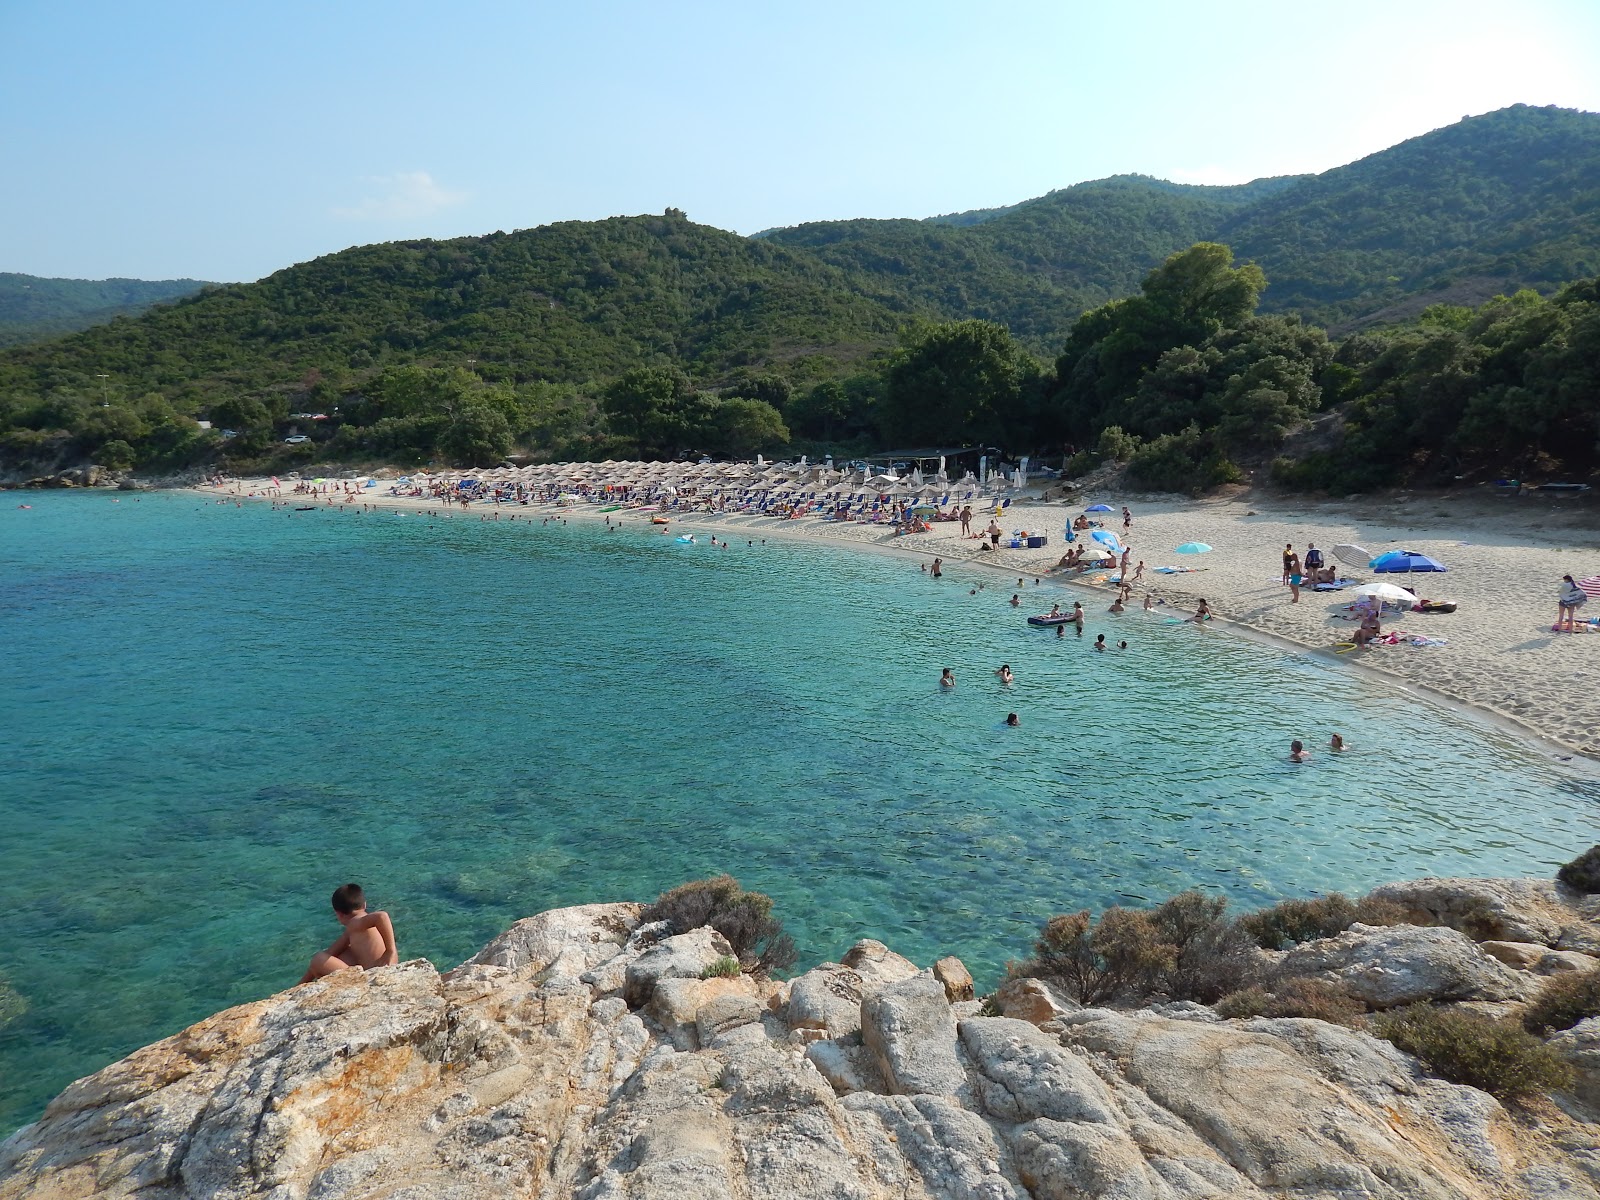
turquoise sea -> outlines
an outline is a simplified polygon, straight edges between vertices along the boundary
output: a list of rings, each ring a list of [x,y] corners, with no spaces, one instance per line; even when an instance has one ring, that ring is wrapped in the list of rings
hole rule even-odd
[[[294,983],[310,953],[336,937],[327,893],[352,878],[394,916],[403,954],[453,966],[516,918],[556,905],[652,896],[679,881],[724,870],[773,895],[809,966],[871,935],[920,960],[956,952],[988,983],[1052,911],[1158,899],[1192,884],[1225,892],[1243,906],[1425,873],[1545,873],[1595,840],[1600,786],[1544,751],[1327,662],[1140,614],[1096,615],[1083,640],[1027,629],[1001,581],[956,567],[936,583],[905,559],[791,543],[680,546],[633,521],[614,534],[591,525],[239,507],[185,494],[10,494],[0,517],[0,972],[27,1008],[0,1029],[0,1134],[32,1118],[65,1083],[202,1016]],[[1297,769],[1284,760],[1291,737],[1321,746],[1336,728],[1354,749]],[[1097,632],[1131,646],[1102,656],[1089,648]],[[1036,611],[1064,594],[1028,583]],[[959,677],[952,694],[936,687],[943,665]],[[1004,661],[1018,674],[1007,689],[991,673]]]

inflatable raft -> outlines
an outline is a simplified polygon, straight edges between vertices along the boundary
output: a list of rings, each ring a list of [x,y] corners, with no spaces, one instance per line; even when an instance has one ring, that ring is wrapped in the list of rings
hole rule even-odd
[[[1027,624],[1038,627],[1050,627],[1073,623],[1074,619],[1072,614],[1060,614],[1058,615],[1035,615],[1027,617]]]

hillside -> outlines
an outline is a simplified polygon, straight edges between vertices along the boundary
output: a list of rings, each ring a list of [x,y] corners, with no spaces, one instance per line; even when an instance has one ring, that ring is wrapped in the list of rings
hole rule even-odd
[[[1547,293],[1568,280],[1600,273],[1600,115],[1560,109],[1516,106],[1442,128],[1341,168],[1299,180],[1294,186],[1233,213],[1209,234],[1260,264],[1273,284],[1263,302],[1270,311],[1294,311],[1330,326],[1355,321],[1410,297],[1450,288],[1452,303],[1478,303],[1494,294],[1529,287]]]
[[[100,280],[46,278],[0,271],[0,348],[41,341],[108,322],[118,316],[134,316],[155,305],[193,295],[207,285],[199,281],[186,279],[155,281],[115,278]]]
[[[442,420],[491,460],[511,443],[571,454],[645,452],[617,441],[599,402],[672,410],[673,444],[718,444],[680,436],[713,420],[701,393],[771,405],[717,418],[783,443],[781,416],[801,438],[876,440],[902,425],[935,442],[976,437],[1035,445],[1089,444],[1107,424],[1152,441],[1180,435],[1190,414],[1180,368],[1140,403],[1161,418],[1141,421],[1121,410],[1165,350],[1184,345],[1210,356],[1203,393],[1215,400],[1228,391],[1227,363],[1260,358],[1281,341],[1309,374],[1291,387],[1248,386],[1226,402],[1237,409],[1282,393],[1295,411],[1316,409],[1329,348],[1282,325],[1252,325],[1242,311],[1198,331],[1172,313],[1106,347],[1121,371],[1108,374],[1101,354],[1061,353],[1084,312],[1117,326],[1107,302],[1133,295],[1172,254],[1206,243],[1265,275],[1247,287],[1265,318],[1292,316],[1342,332],[1385,320],[1408,319],[1439,300],[1463,307],[1458,320],[1499,329],[1503,315],[1470,313],[1483,297],[1527,288],[1551,296],[1563,281],[1600,273],[1600,115],[1519,106],[1452,125],[1323,175],[1266,179],[1231,187],[1184,186],[1134,174],[1085,183],[1014,205],[929,219],[815,222],[750,238],[690,222],[681,212],[558,224],[513,233],[356,247],[288,268],[256,283],[223,286],[48,342],[0,351],[0,456],[65,463],[114,442],[114,461],[180,463],[210,452],[189,416],[252,432],[231,449],[261,455],[289,434],[293,411],[343,409],[342,422],[383,430],[329,445],[335,425],[320,427],[318,451],[336,455],[445,455]],[[1009,423],[988,430],[983,402],[946,430],[925,388],[907,405],[889,396],[884,366],[911,326],[926,320],[979,323],[940,344],[979,354],[1004,377]],[[1588,293],[1511,321],[1555,322],[1581,342],[1588,332]],[[509,428],[463,417],[466,392],[498,385]],[[1375,390],[1392,360],[1369,347],[1337,364]],[[1472,332],[1461,370],[1477,380],[1485,349]],[[395,368],[442,370],[427,386],[392,379]],[[612,394],[612,383],[641,368],[657,371]],[[366,392],[389,392],[391,412],[362,400]],[[930,349],[929,378],[954,379]],[[1415,383],[1426,375],[1424,354],[1403,374]],[[1475,433],[1460,448],[1479,450],[1496,444]],[[1552,399],[1562,424],[1582,418]],[[1334,463],[1318,477],[1350,483]],[[1058,365],[1054,381],[1030,357]],[[1087,364],[1069,381],[1060,363]]]
[[[888,346],[905,313],[857,291],[842,271],[805,253],[691,223],[679,212],[661,216],[564,223],[511,234],[357,247],[283,270],[255,283],[220,287],[133,320],[119,320],[49,345],[19,348],[0,358],[0,391],[40,392],[62,382],[79,386],[103,371],[123,393],[154,389],[196,405],[225,394],[295,383],[312,370],[338,377],[398,363],[464,365],[471,359],[485,378],[513,381],[579,382],[605,379],[637,366],[678,361],[696,372],[717,373],[750,362],[792,362],[809,354],[844,361]]]
[[[1516,106],[1434,131],[1322,175],[1265,179],[1232,188],[1179,185],[1143,176],[1124,176],[1077,185],[1018,205],[917,221],[863,220],[807,224],[766,233],[765,239],[805,248],[861,276],[861,287],[885,296],[912,297],[951,318],[975,316],[1002,322],[1038,352],[1054,351],[1079,312],[1135,289],[1142,275],[1167,255],[1196,241],[1221,241],[1262,266],[1273,285],[1262,300],[1266,311],[1298,313],[1310,321],[1337,326],[1359,324],[1408,298],[1445,291],[1454,303],[1476,303],[1496,293],[1530,286],[1547,293],[1563,282],[1600,271],[1600,114]]]

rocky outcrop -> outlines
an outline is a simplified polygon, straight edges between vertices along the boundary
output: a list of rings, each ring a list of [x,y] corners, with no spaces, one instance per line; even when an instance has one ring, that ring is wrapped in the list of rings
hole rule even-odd
[[[1426,879],[1381,885],[1369,895],[1398,907],[1413,924],[1453,927],[1477,939],[1535,943],[1554,948],[1600,954],[1600,896],[1586,896],[1552,881],[1532,879]]]
[[[1384,1009],[1429,1000],[1456,1001],[1497,1001],[1526,999],[1532,993],[1528,976],[1493,958],[1462,933],[1450,928],[1421,928],[1407,925],[1371,926],[1357,924],[1341,935],[1301,944],[1281,956],[1276,969],[1284,977],[1306,976],[1341,985],[1371,1008]]]
[[[1036,981],[1013,981],[991,1007],[1025,1009],[1030,1019],[980,1015],[977,1002],[962,1000],[964,967],[945,959],[936,975],[869,941],[786,984],[699,974],[718,946],[704,929],[677,939],[638,926],[636,905],[592,905],[530,917],[445,976],[421,961],[369,973],[345,972],[215,1016],[70,1086],[37,1122],[0,1145],[0,1200],[136,1195],[147,1200],[410,1200],[475,1197],[604,1200],[835,1198],[839,1200],[1224,1200],[1511,1200],[1517,1196],[1600,1200],[1600,1127],[1580,1122],[1580,1097],[1541,1107],[1538,1120],[1481,1092],[1428,1077],[1412,1059],[1366,1033],[1310,1020],[1226,1021],[1193,1003],[1130,1011],[1075,1007]],[[1591,1020],[1561,1036],[1573,1062],[1591,1070],[1600,1036]],[[1323,970],[1349,970],[1364,960],[1341,949]],[[1516,973],[1467,944],[1496,970]]]

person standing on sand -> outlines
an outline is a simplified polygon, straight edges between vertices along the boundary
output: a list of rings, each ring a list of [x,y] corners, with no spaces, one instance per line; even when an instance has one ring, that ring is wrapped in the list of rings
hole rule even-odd
[[[964,537],[971,537],[971,525],[972,511],[970,505],[964,505],[960,512],[960,524],[961,532]]]
[[[1125,504],[1122,508],[1123,526],[1125,534],[1131,529],[1132,517],[1131,511]]]
[[[1295,558],[1292,544],[1286,543],[1282,556],[1282,573],[1281,582],[1287,585],[1291,571],[1291,560]]]
[[[350,968],[369,970],[384,966],[393,966],[399,961],[393,926],[388,914],[383,911],[368,913],[362,888],[358,884],[348,883],[333,891],[331,902],[335,917],[344,928],[342,936],[326,950],[315,954],[299,983],[303,983]]]
[[[1298,603],[1299,597],[1299,591],[1303,578],[1299,556],[1291,553],[1287,560],[1288,580],[1291,591],[1291,603]]]
[[[1587,596],[1569,574],[1564,575],[1558,597],[1558,621],[1551,629],[1555,632],[1575,632],[1575,618],[1577,609],[1586,602]]]

